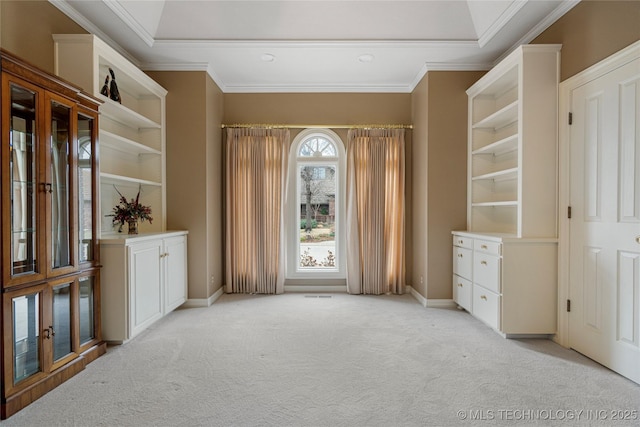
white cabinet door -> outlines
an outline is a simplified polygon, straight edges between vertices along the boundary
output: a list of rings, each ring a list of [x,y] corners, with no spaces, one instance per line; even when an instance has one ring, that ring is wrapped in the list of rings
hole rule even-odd
[[[158,239],[143,242],[129,246],[129,261],[131,312],[130,337],[135,335],[163,316],[163,299],[161,281],[161,268],[162,240]]]
[[[162,258],[164,263],[165,307],[165,313],[170,312],[185,302],[187,298],[187,248],[186,235],[164,239],[163,244],[164,249]]]

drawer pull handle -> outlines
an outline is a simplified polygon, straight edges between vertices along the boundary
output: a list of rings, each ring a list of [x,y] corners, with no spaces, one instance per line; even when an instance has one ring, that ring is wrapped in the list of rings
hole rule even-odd
[[[486,261],[485,261],[481,261],[481,265],[485,265],[486,267],[487,263]]]
[[[486,295],[481,295],[480,298],[481,299],[486,301],[487,299]]]
[[[488,249],[487,245],[481,245],[481,249],[486,249],[484,250]]]

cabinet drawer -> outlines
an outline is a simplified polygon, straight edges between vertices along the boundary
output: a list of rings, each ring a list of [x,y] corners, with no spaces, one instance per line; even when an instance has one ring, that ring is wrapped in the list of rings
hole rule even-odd
[[[453,272],[459,276],[463,277],[467,279],[471,280],[472,276],[472,250],[458,247],[453,247]]]
[[[473,292],[472,299],[473,315],[494,329],[499,330],[500,328],[500,296],[484,288],[474,284],[472,294]]]
[[[467,248],[472,249],[473,247],[473,239],[470,238],[457,235],[453,235],[453,246],[455,246]]]
[[[466,310],[470,312],[472,311],[472,283],[468,280],[454,274],[453,277],[453,296],[455,303]]]
[[[501,254],[501,243],[497,242],[482,240],[474,240],[474,250],[480,252],[486,253],[498,256],[502,255]]]
[[[474,258],[473,267],[473,282],[486,288],[496,293],[501,293],[501,258],[495,256],[477,252],[475,252],[473,258]]]

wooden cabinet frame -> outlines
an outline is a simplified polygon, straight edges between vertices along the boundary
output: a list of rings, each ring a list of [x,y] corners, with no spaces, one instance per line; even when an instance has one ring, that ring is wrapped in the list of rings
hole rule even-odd
[[[0,417],[5,419],[79,372],[90,362],[106,352],[106,343],[102,342],[100,301],[99,215],[98,150],[98,108],[100,101],[68,82],[41,70],[0,49],[2,90],[0,133],[1,149],[0,156],[2,231],[1,318],[2,344],[1,355],[2,383]],[[12,200],[14,180],[10,166],[13,160],[12,117],[21,115],[17,110],[32,107],[26,114],[24,147],[28,147],[28,158],[25,163],[29,179],[16,181],[21,195],[26,193],[26,220],[17,227],[18,233],[25,233],[33,257],[26,256],[28,268],[24,273],[14,274],[13,259],[23,260],[13,253],[14,213]],[[86,122],[85,137],[90,138],[90,164],[84,181],[91,189],[85,227],[91,235],[86,251],[92,255],[81,261],[79,175],[79,122]],[[51,145],[56,141],[53,129],[53,102],[59,109],[60,160],[59,166],[65,171],[56,175],[61,184],[52,178],[53,152]],[[62,245],[60,267],[54,267],[54,195],[62,213],[59,226]],[[80,282],[89,277],[93,278],[89,298],[85,303],[85,317],[81,318]],[[21,332],[20,349],[29,363],[23,376],[16,374],[20,362],[16,349],[16,331]],[[11,86],[25,89],[25,94],[33,93],[34,99],[29,98],[24,107],[19,100],[13,110],[14,92],[18,100],[22,94],[19,89],[11,90]],[[57,294],[64,302],[59,312],[54,304]],[[88,331],[81,343],[81,324],[83,320]],[[23,301],[20,296],[35,296]],[[62,330],[56,322],[59,315]],[[62,340],[64,346],[56,346]]]

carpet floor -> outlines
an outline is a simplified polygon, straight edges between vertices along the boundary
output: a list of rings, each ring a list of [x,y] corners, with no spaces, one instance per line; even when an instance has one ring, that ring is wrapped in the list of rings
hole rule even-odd
[[[7,420],[0,422],[0,426],[339,426],[568,425],[640,425],[640,386],[575,352],[547,340],[506,340],[465,312],[454,309],[425,308],[410,296],[353,296],[345,294],[315,294],[289,293],[275,296],[224,295],[211,307],[176,310],[125,345],[109,347],[107,354],[90,364],[85,370]]]

